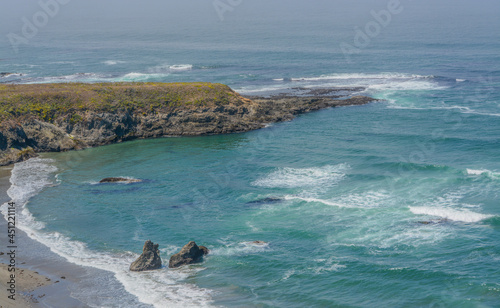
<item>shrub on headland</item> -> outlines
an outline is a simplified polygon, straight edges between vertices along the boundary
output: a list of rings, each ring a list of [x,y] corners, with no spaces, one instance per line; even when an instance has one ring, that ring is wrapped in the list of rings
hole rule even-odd
[[[49,123],[62,114],[72,114],[87,111],[109,112],[126,111],[135,111],[147,114],[173,109],[177,107],[226,105],[231,103],[238,104],[242,98],[226,85],[201,82],[197,83],[99,83],[95,84],[79,83],[37,84],[8,84],[0,85],[0,120],[33,117]],[[71,116],[71,122],[76,123],[82,118],[77,114]]]

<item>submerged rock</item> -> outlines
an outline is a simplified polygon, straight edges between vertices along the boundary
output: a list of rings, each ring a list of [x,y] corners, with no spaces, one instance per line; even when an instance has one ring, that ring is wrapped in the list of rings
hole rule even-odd
[[[158,248],[160,244],[155,244],[149,240],[147,240],[144,245],[143,249],[143,253],[139,257],[139,258],[132,263],[130,267],[130,271],[142,271],[158,269],[162,267],[162,262],[160,257],[160,253]]]
[[[448,223],[450,219],[444,218],[441,219],[425,221],[418,221],[419,224],[428,225],[433,224],[437,224]]]
[[[256,205],[270,203],[276,203],[284,201],[283,199],[274,197],[267,197],[265,198],[256,200],[247,202],[246,204],[249,205]]]
[[[107,177],[109,178],[105,178],[98,182],[101,183],[114,183],[121,182],[132,183],[141,182],[141,180],[137,179],[133,179],[117,177]]]
[[[202,246],[198,246],[194,241],[191,241],[183,247],[180,252],[171,256],[169,263],[169,267],[172,268],[180,267],[181,266],[200,262],[203,260],[203,256],[209,253],[209,251],[206,247]]]

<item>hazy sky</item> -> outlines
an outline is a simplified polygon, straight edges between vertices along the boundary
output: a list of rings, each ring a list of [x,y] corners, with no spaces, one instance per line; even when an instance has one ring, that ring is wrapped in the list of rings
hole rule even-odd
[[[279,32],[291,35],[295,32],[300,32],[302,28],[309,28],[309,32],[325,30],[326,39],[330,39],[327,33],[335,33],[335,29],[342,27],[352,29],[373,20],[372,11],[378,12],[385,9],[393,0],[320,0],[310,1],[288,0],[191,0],[187,1],[149,0],[138,1],[134,0],[39,0],[43,3],[50,3],[56,1],[69,3],[59,6],[58,11],[50,17],[44,26],[39,28],[39,34],[50,33],[52,37],[64,32],[65,36],[72,32],[76,33],[93,34],[125,35],[133,29],[142,28],[145,34],[149,32],[166,34],[180,32],[205,33],[211,37],[238,34],[243,37],[249,27],[260,29],[262,35]],[[425,28],[431,19],[433,25],[450,29],[450,33],[460,40],[460,32],[474,26],[495,38],[499,38],[500,0],[490,0],[472,1],[466,0],[401,0],[399,5],[405,9],[392,19],[391,27],[405,30],[409,38],[417,36],[419,27]],[[37,15],[43,23],[43,10],[37,0],[1,0],[0,21],[0,44],[9,44],[7,33],[22,34],[22,29],[28,19],[32,24]],[[288,28],[276,28],[281,19],[284,24],[296,26]],[[39,35],[36,39],[43,39],[43,35]]]
[[[294,18],[298,20],[311,19],[318,15],[328,14],[333,19],[342,19],[349,23],[370,19],[370,11],[384,9],[392,0],[315,0],[311,1],[287,0],[191,0],[187,1],[151,0],[138,1],[134,0],[64,0],[69,3],[61,6],[58,14],[51,18],[48,26],[59,25],[63,22],[69,23],[73,19],[77,18],[80,22],[87,20],[89,25],[102,19],[115,20],[119,22],[152,22],[157,23],[161,21],[167,24],[175,22],[188,26],[192,23],[220,23],[243,22],[248,18],[260,19],[271,18]],[[419,16],[421,18],[464,18],[462,22],[467,23],[467,14],[484,14],[486,18],[496,16],[500,19],[500,0],[482,0],[478,1],[460,0],[421,0],[417,1],[401,0],[400,2],[406,11],[405,15]],[[1,32],[14,31],[23,25],[21,19],[25,17],[31,19],[41,8],[37,0],[1,0],[0,21],[2,25]],[[224,20],[221,21],[216,6],[223,14]],[[39,0],[45,3],[62,0]]]

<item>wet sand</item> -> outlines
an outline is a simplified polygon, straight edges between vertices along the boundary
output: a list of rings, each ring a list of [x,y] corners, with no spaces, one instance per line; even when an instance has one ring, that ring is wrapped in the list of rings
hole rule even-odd
[[[2,263],[0,266],[0,280],[1,284],[0,293],[0,307],[38,307],[37,302],[46,295],[42,294],[37,296],[30,294],[37,289],[49,285],[53,283],[50,279],[35,272],[19,267],[16,268],[15,272],[9,271],[8,265]],[[8,290],[10,287],[8,283],[13,281],[16,288]]]

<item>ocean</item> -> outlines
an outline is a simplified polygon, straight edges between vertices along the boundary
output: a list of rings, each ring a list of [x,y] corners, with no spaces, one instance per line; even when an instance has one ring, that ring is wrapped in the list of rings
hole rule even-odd
[[[146,307],[499,307],[500,300],[500,3],[496,1],[313,1],[190,1],[183,4],[155,1],[137,3],[130,1],[56,1],[48,12],[38,3],[10,3],[10,10],[1,11],[0,66],[0,83],[95,82],[138,81],[173,82],[203,81],[223,83],[244,95],[267,95],[301,87],[310,88],[344,87],[355,88],[355,93],[381,99],[369,105],[326,109],[247,133],[196,137],[177,137],[134,141],[67,153],[47,153],[14,166],[8,195],[24,208],[18,213],[20,229],[73,263],[109,271]],[[212,250],[200,265],[138,273],[127,270],[147,239],[159,244],[164,263],[190,239]],[[144,180],[128,184],[98,184],[100,178],[118,176]],[[117,292],[105,306],[128,307]],[[83,297],[87,305],[99,307],[103,301],[89,294]],[[107,282],[95,279],[95,289],[103,288]]]

